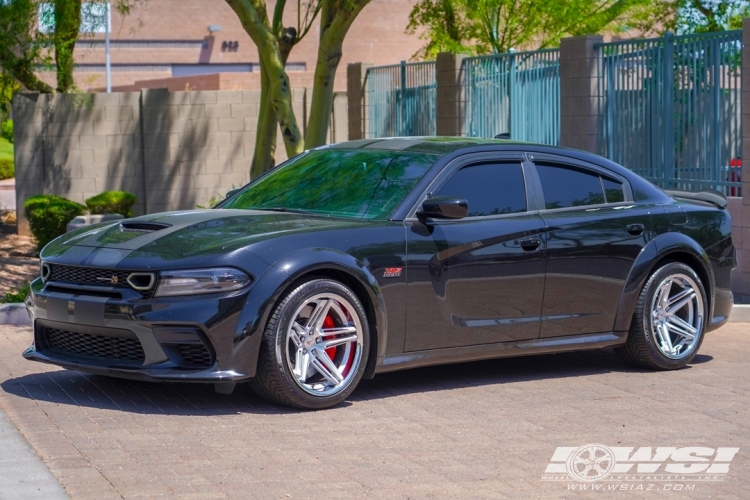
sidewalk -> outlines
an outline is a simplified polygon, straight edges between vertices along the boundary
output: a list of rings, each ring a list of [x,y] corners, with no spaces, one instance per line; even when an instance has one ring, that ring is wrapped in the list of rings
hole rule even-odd
[[[61,500],[69,498],[57,480],[9,419],[0,408],[0,499],[47,500]]]
[[[0,210],[16,210],[15,181],[15,179],[7,179],[3,180],[0,180]]]

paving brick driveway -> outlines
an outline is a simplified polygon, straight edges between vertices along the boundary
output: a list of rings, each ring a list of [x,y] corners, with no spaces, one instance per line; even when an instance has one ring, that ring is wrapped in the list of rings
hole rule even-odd
[[[422,369],[384,375],[363,383],[345,405],[325,412],[298,412],[272,407],[256,400],[244,386],[231,396],[216,395],[208,386],[130,382],[81,374],[23,360],[19,355],[32,339],[29,328],[0,327],[0,405],[73,498],[326,498],[367,496],[381,498],[505,498],[578,497],[581,493],[567,491],[567,483],[541,482],[541,476],[556,447],[600,443],[612,446],[730,446],[741,447],[724,482],[698,483],[693,491],[677,493],[658,491],[587,495],[626,498],[748,498],[750,489],[750,324],[734,323],[708,336],[693,366],[677,372],[644,372],[625,368],[610,351],[518,358]]]

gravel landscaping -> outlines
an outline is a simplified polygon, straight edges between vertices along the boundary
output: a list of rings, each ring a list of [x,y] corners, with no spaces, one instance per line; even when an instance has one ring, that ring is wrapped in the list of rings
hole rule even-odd
[[[6,292],[17,290],[23,286],[24,282],[33,280],[39,274],[39,260],[35,245],[30,237],[11,234],[0,234],[0,278],[0,298]]]

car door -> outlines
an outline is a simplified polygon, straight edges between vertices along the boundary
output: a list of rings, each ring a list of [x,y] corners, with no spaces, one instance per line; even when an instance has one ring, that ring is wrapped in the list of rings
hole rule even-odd
[[[540,213],[547,227],[547,251],[545,293],[542,312],[541,338],[613,331],[615,316],[624,285],[636,258],[649,238],[651,221],[648,209],[634,203],[631,190],[626,180],[603,168],[569,158],[543,154],[533,154],[538,191],[544,197],[540,202],[544,207]]]
[[[407,218],[407,319],[405,351],[445,348],[538,338],[544,283],[544,223],[537,210],[532,184],[526,180],[531,166],[524,164],[524,155],[519,154],[484,154],[462,159],[449,166],[423,197],[449,196],[467,199],[469,215],[459,220]]]

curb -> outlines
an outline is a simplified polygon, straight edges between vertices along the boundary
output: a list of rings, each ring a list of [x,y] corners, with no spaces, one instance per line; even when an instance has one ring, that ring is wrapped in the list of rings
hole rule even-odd
[[[728,322],[733,323],[746,322],[750,322],[750,304],[734,304],[728,320]]]
[[[31,325],[29,315],[24,304],[22,303],[11,303],[0,305],[0,325],[14,325],[18,326],[25,325]]]

